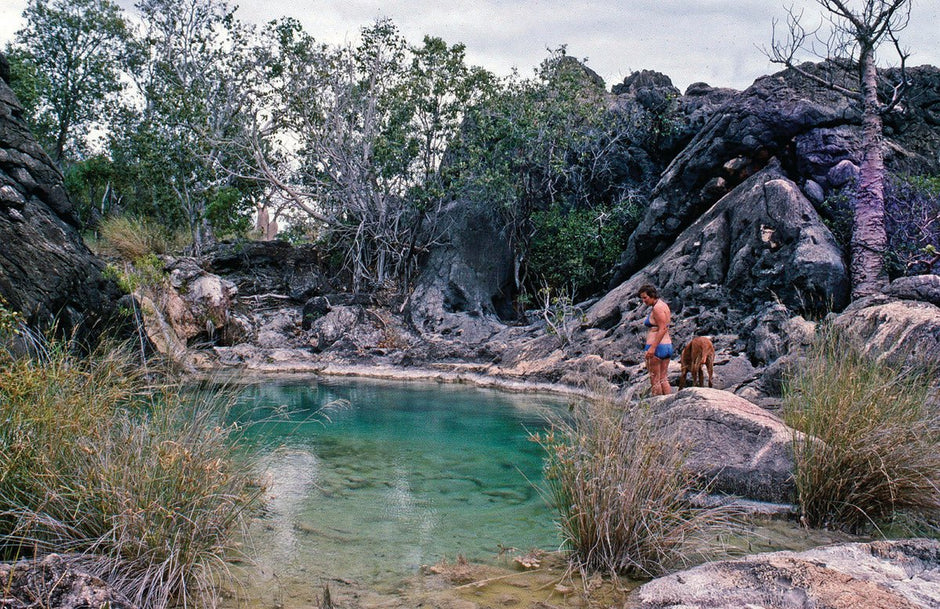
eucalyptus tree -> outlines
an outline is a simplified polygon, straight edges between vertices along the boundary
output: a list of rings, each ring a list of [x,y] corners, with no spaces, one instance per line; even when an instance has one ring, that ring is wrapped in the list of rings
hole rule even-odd
[[[361,29],[359,43],[336,46],[317,42],[294,20],[286,19],[271,24],[267,30],[267,51],[260,51],[258,64],[266,86],[256,109],[253,134],[244,149],[249,162],[232,173],[245,177],[253,176],[320,225],[325,242],[343,250],[354,287],[358,290],[406,275],[415,262],[414,252],[425,248],[434,239],[433,220],[444,196],[432,183],[448,142],[458,130],[464,109],[479,89],[469,84],[485,72],[465,67],[463,46],[448,47],[441,39],[425,38],[423,46],[411,47],[391,20],[381,20]]]
[[[131,72],[136,94],[136,105],[126,109],[112,143],[114,159],[136,176],[135,200],[169,224],[177,215],[186,221],[197,252],[213,239],[212,216],[237,215],[245,211],[250,204],[243,185],[222,169],[231,150],[231,141],[249,125],[246,109],[251,103],[256,73],[250,51],[253,31],[235,18],[235,9],[218,0],[142,0],[137,6],[142,25],[130,56]]]
[[[87,139],[93,128],[104,128],[122,90],[121,65],[125,55],[130,34],[126,20],[120,8],[109,0],[30,0],[23,14],[26,25],[16,33],[14,42],[8,49],[14,73],[13,86],[27,110],[29,123],[35,134],[60,165],[68,156],[79,157],[87,148]]]
[[[907,87],[904,68],[908,53],[901,48],[897,35],[909,23],[911,0],[816,0],[828,19],[828,27],[808,31],[801,22],[802,15],[789,10],[787,16],[787,30],[783,38],[777,38],[776,31],[770,48],[766,53],[773,62],[781,64],[811,80],[840,92],[857,104],[862,116],[862,155],[855,197],[851,249],[852,297],[857,298],[879,292],[888,280],[884,260],[887,247],[884,202],[884,145],[882,116],[893,109],[900,102]],[[890,99],[879,99],[876,51],[884,42],[890,42],[900,58],[900,82],[895,83]],[[847,63],[854,68],[854,82],[846,82],[805,69],[797,60],[797,53],[808,48],[818,56],[827,58],[836,63]],[[813,47],[820,44],[824,53]],[[843,73],[835,69],[830,75]]]
[[[528,79],[515,75],[502,81],[497,93],[483,103],[469,109],[465,125],[457,139],[452,143],[444,169],[452,195],[489,207],[505,228],[515,255],[515,280],[517,289],[537,291],[546,274],[545,269],[532,268],[533,244],[541,251],[555,251],[556,263],[562,252],[575,251],[587,252],[593,244],[583,242],[575,244],[545,243],[553,238],[540,232],[534,220],[536,213],[549,220],[542,225],[562,223],[576,209],[591,219],[582,223],[588,230],[575,238],[596,240],[600,238],[608,212],[623,204],[623,192],[595,192],[594,185],[611,181],[613,153],[630,133],[608,109],[609,100],[601,81],[561,47],[552,52]],[[550,285],[552,289],[579,289],[584,286]]]

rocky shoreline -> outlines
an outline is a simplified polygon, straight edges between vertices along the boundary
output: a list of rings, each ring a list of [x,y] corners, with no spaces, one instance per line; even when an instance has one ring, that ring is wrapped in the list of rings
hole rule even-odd
[[[655,151],[629,145],[615,161],[625,164],[623,192],[637,192],[648,205],[611,275],[610,289],[586,302],[550,311],[515,311],[514,253],[485,201],[449,200],[440,222],[449,232],[428,254],[414,283],[406,289],[353,293],[319,268],[314,246],[252,241],[221,243],[201,257],[163,256],[161,285],[125,296],[82,240],[75,211],[65,192],[62,174],[29,134],[20,105],[4,82],[0,88],[0,295],[35,328],[53,328],[91,343],[104,332],[127,336],[142,328],[150,341],[143,348],[169,359],[194,378],[242,381],[301,374],[386,378],[416,382],[469,383],[512,391],[561,393],[581,398],[610,395],[627,401],[645,396],[642,344],[644,309],[634,299],[640,284],[654,283],[674,310],[673,340],[681,346],[697,335],[709,335],[716,345],[716,390],[693,388],[653,401],[660,423],[682,435],[695,458],[691,465],[726,494],[784,505],[792,495],[788,442],[793,433],[777,416],[783,381],[823,323],[850,333],[870,356],[912,366],[935,366],[940,359],[940,276],[931,262],[925,274],[897,279],[882,293],[850,303],[846,254],[831,230],[826,203],[856,178],[861,160],[858,113],[843,98],[787,71],[761,78],[745,91],[720,90],[698,82],[681,94],[663,74],[645,71],[632,75],[605,98],[612,116],[629,119],[653,100],[672,100],[672,133]],[[824,548],[799,555],[762,555],[677,573],[640,589],[638,608],[737,607],[755,604],[772,607],[940,607],[940,547],[936,541],[906,540]],[[896,174],[938,174],[940,69],[924,66],[911,69],[911,102],[886,119],[886,166]],[[2,605],[19,609],[43,597],[45,606],[124,605],[106,594],[41,597],[64,583],[91,581],[80,574],[64,575],[60,557],[20,567],[30,601],[3,598]],[[137,327],[113,325],[127,310],[141,313]],[[15,581],[17,567],[2,566],[0,581]],[[449,606],[473,609],[476,602],[451,600]],[[934,391],[931,407],[940,407],[940,391]]]

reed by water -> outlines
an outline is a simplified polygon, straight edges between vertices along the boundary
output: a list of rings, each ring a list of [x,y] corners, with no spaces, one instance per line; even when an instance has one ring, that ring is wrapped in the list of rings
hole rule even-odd
[[[214,391],[194,396],[163,376],[148,374],[130,350],[121,345],[105,345],[86,356],[75,356],[66,342],[29,336],[27,353],[9,346],[24,344],[22,333],[15,341],[0,340],[0,482],[0,560],[38,557],[51,551],[66,555],[110,583],[142,608],[215,606],[234,549],[233,541],[260,500],[261,490],[238,450],[237,428],[224,422],[229,401]],[[7,338],[26,329],[7,323]]]

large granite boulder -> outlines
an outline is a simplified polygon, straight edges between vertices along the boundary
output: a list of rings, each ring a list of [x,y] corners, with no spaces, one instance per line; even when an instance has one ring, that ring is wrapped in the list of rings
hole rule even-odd
[[[940,307],[940,275],[926,274],[899,278],[891,282],[884,291],[886,295],[901,299],[927,302]]]
[[[778,164],[774,162],[741,184],[704,214],[640,272],[609,292],[586,311],[586,326],[607,330],[599,342],[609,352],[634,352],[642,334],[641,322],[647,308],[639,306],[635,295],[641,285],[648,283],[659,286],[674,315],[674,341],[680,344],[695,334],[747,333],[746,321],[769,302],[779,302],[789,310],[817,312],[845,306],[848,300],[849,284],[848,272],[835,239],[797,186],[783,176]],[[765,344],[761,341],[750,341],[751,346]]]
[[[231,314],[237,293],[235,284],[203,269],[193,258],[183,258],[168,259],[166,266],[168,277],[158,301],[166,318],[179,337],[188,344],[198,341],[232,344],[241,338],[242,328],[232,323]]]
[[[793,500],[795,489],[792,477],[794,467],[791,446],[795,434],[800,433],[787,426],[781,419],[756,405],[727,391],[705,388],[687,388],[653,403],[656,424],[664,432],[675,435],[688,451],[687,467],[702,480],[708,483],[711,492],[729,494],[755,500],[787,504]]]
[[[853,336],[865,352],[893,364],[936,369],[940,360],[940,306],[926,301],[899,298],[886,295],[874,295],[854,302],[839,315],[833,318],[833,326]],[[888,291],[897,293],[900,289],[889,286]],[[906,281],[902,285],[911,283]]]
[[[940,606],[940,541],[921,539],[841,544],[817,548],[804,552],[779,552],[755,555],[741,559],[710,563],[653,580],[637,589],[626,606],[632,609],[736,609],[749,607],[771,609],[933,609]]]
[[[64,187],[62,174],[29,132],[23,117],[23,110],[5,81],[0,81],[0,295],[11,309],[22,312],[31,326],[43,328],[56,327],[63,335],[92,340],[115,320],[118,309],[116,302],[122,295],[115,283],[103,277],[104,264],[93,255],[83,242],[78,231],[78,220]],[[6,61],[0,54],[0,64]]]
[[[774,158],[785,159],[789,178],[800,186],[817,204],[835,190],[848,184],[857,173],[861,160],[860,111],[842,95],[815,84],[789,70],[758,79],[746,90],[730,98],[718,112],[709,112],[708,119],[692,140],[670,163],[650,196],[652,204],[631,237],[612,277],[611,286],[622,282],[666,249],[673,240],[715,202]],[[936,68],[925,66],[909,70],[913,84],[909,97],[909,105],[886,120],[886,165],[895,172],[934,173],[940,165],[935,153],[940,137],[935,122],[936,102],[940,95],[940,74]],[[897,74],[887,71],[882,74],[883,86],[888,87]],[[805,64],[803,69],[823,71],[834,66]]]

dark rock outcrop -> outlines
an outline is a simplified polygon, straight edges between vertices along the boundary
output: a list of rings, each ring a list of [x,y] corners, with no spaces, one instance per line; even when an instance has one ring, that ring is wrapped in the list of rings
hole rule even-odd
[[[447,240],[433,250],[417,281],[412,295],[410,312],[414,325],[423,332],[462,336],[469,342],[481,342],[491,336],[499,326],[498,319],[511,319],[514,315],[511,303],[513,292],[514,255],[504,228],[488,205],[464,201],[454,201],[444,209],[442,222]]]
[[[320,251],[312,245],[293,246],[285,241],[236,241],[216,244],[207,254],[207,271],[224,277],[236,285],[239,293],[242,297],[259,296],[272,294],[285,296],[296,302],[303,303],[311,298],[331,291],[330,283],[321,270]]]
[[[122,295],[116,285],[102,276],[104,266],[84,244],[77,229],[79,223],[63,185],[63,176],[30,133],[23,119],[23,110],[5,81],[0,83],[0,295],[12,309],[23,313],[31,326],[41,328],[55,327],[64,335],[77,337],[81,340],[92,340],[116,320],[118,308],[116,302]]]
[[[679,233],[693,222],[715,202],[741,182],[767,165],[771,158],[781,158],[790,180],[807,189],[807,195],[817,203],[830,192],[850,182],[860,163],[859,111],[841,95],[787,71],[758,79],[744,92],[730,97],[720,110],[713,113],[688,145],[673,160],[652,192],[650,208],[631,237],[613,275],[611,286],[617,285],[639,270],[667,247]],[[935,155],[938,133],[931,125],[938,101],[940,84],[935,68],[926,66],[910,70],[913,82],[909,106],[888,121],[886,164],[891,170],[925,172],[935,171],[940,161]],[[823,70],[828,66],[807,64],[804,69]],[[893,76],[886,71],[884,81]]]
[[[112,609],[132,609],[136,607],[127,598],[100,578],[85,571],[78,566],[80,562],[73,557],[51,554],[40,560],[26,560],[11,564],[0,564],[0,607],[7,609],[31,609],[37,607],[61,609],[82,609],[108,607]]]
[[[725,334],[731,328],[740,331],[746,318],[769,302],[780,301],[789,309],[815,311],[844,306],[848,298],[849,280],[839,247],[821,219],[796,185],[785,178],[777,164],[772,164],[742,184],[691,225],[657,258],[632,278],[609,292],[586,312],[587,326],[610,330],[603,339],[610,344],[605,349],[632,350],[639,340],[638,325],[646,310],[637,304],[635,294],[643,283],[665,286],[662,293],[672,307],[675,318],[674,339],[681,343],[693,334]]]

